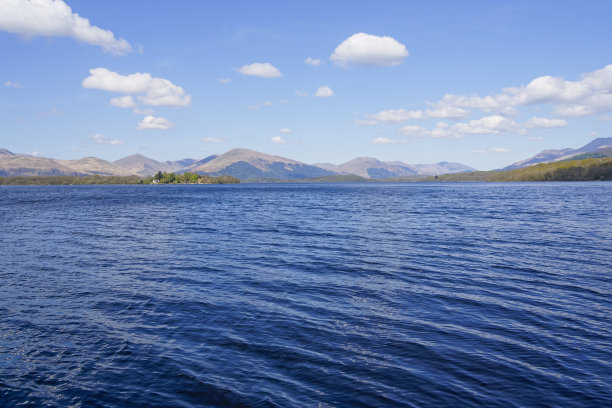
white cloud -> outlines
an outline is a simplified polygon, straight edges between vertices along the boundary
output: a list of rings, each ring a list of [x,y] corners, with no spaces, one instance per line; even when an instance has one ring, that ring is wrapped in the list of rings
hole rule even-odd
[[[142,119],[138,124],[137,129],[140,130],[149,130],[153,129],[162,130],[167,130],[173,128],[173,124],[165,118],[160,117],[156,117],[149,115]]]
[[[71,37],[81,42],[102,47],[105,52],[115,55],[125,55],[133,51],[131,46],[124,38],[117,39],[111,31],[102,29],[91,25],[88,19],[81,17],[77,14],[72,12],[71,8],[62,0],[3,0],[1,5],[0,20],[0,30],[17,34],[27,38],[36,36],[57,37]]]
[[[379,137],[374,139],[373,138],[372,143],[375,144],[381,145],[390,144],[403,143],[403,141],[388,139],[390,138],[380,137]]]
[[[310,57],[309,57],[304,60],[304,62],[307,64],[311,66],[319,66],[323,64],[324,62],[320,59],[314,59]]]
[[[119,139],[115,139],[105,136],[101,134],[96,134],[90,137],[96,142],[96,143],[117,146],[124,145],[125,143]]]
[[[367,120],[355,119],[354,122],[355,124],[360,125],[375,125],[379,122],[378,121],[373,119],[371,120]]]
[[[526,126],[530,128],[556,128],[563,127],[567,126],[567,121],[563,119],[552,119],[540,117],[533,117],[526,122]]]
[[[137,109],[133,109],[133,113],[141,115],[150,115],[154,114],[155,111],[152,109],[145,109],[135,108]]]
[[[136,73],[129,75],[122,75],[104,68],[95,68],[88,71],[92,74],[82,81],[83,88],[96,89],[125,94],[140,95],[136,98],[143,104],[153,106],[188,106],[191,101],[191,96],[186,94],[182,87],[176,85],[166,79],[152,77],[151,73]]]
[[[256,110],[258,110],[260,107],[273,106],[273,103],[269,101],[261,101],[254,105],[247,106],[247,109]]]
[[[539,136],[533,136],[529,138],[529,140],[534,141],[539,141],[543,140],[543,137]]]
[[[220,83],[227,84],[232,82],[231,78],[222,78],[218,80]]]
[[[314,95],[315,95],[315,97],[321,98],[330,97],[334,95],[334,93],[332,89],[327,86],[322,86],[318,88]]]
[[[472,150],[472,153],[478,154],[495,153],[506,153],[510,152],[510,150],[502,147],[491,147],[493,148],[485,149],[487,150],[483,149]]]
[[[426,137],[429,135],[429,131],[423,127],[422,126],[414,125],[406,125],[399,130],[401,134],[402,134],[407,137]]]
[[[449,119],[456,119],[465,118],[470,115],[470,112],[464,109],[458,107],[451,106],[445,107],[433,110],[429,109],[426,110],[424,116],[428,118]]]
[[[22,88],[22,85],[18,83],[10,81],[7,81],[3,84],[7,87],[20,88]]]
[[[270,142],[274,143],[278,143],[282,144],[287,142],[280,136],[275,136],[270,139]]]
[[[360,65],[371,66],[393,66],[400,65],[409,54],[405,46],[393,38],[388,36],[379,36],[362,33],[357,33],[348,38],[337,46],[330,59],[340,66],[345,67],[352,63]]]
[[[466,123],[458,123],[452,126],[450,129],[462,134],[498,134],[515,129],[517,126],[516,122],[499,115],[491,115],[476,120],[472,120]]]
[[[581,75],[579,81],[568,81],[561,77],[543,76],[534,79],[526,85],[515,87],[503,88],[500,93],[482,96],[475,94],[470,96],[446,94],[437,102],[426,102],[433,109],[417,110],[396,109],[365,115],[368,120],[387,123],[404,123],[413,119],[427,119],[432,118],[455,119],[467,118],[477,110],[489,115],[463,123],[451,125],[439,123],[431,130],[408,125],[399,131],[407,136],[456,138],[471,134],[498,134],[509,132],[525,135],[532,128],[557,128],[567,126],[568,122],[564,118],[579,117],[595,115],[600,119],[612,111],[612,64],[601,69]],[[533,117],[522,124],[507,117],[519,114],[518,108],[530,106],[535,110],[542,110],[544,106],[549,106],[556,118]]]
[[[445,107],[438,109],[428,109],[424,111],[420,110],[392,109],[379,112],[376,114],[368,114],[367,117],[384,123],[404,123],[410,120],[418,120],[430,118],[445,119],[443,118],[454,119],[464,118],[469,116],[470,112],[461,108],[455,107]]]
[[[386,123],[402,123],[407,121],[411,119],[423,119],[424,115],[422,111],[419,110],[415,111],[411,111],[404,109],[398,109],[394,110],[388,110],[382,111],[376,114],[372,114],[366,115],[375,120]]]
[[[292,133],[291,129],[287,128],[282,128],[278,131],[281,133],[286,134],[290,134]]]
[[[559,105],[554,107],[553,114],[562,117],[579,117],[591,115],[595,113],[593,109],[583,105]]]
[[[436,108],[453,107],[472,109],[479,109],[485,112],[495,111],[507,115],[516,113],[516,107],[534,105],[553,105],[553,114],[563,117],[577,117],[591,115],[597,113],[612,112],[612,64],[601,69],[581,75],[579,81],[569,81],[561,77],[545,76],[537,77],[524,86],[503,88],[500,94],[482,96],[474,95],[470,97],[447,94],[439,101],[430,104]]]
[[[125,96],[112,98],[109,102],[111,106],[114,106],[122,108],[132,108],[136,107],[136,104],[133,97],[131,95],[127,95]]]
[[[298,90],[294,91],[294,92],[297,96],[304,97],[308,96],[310,94],[302,92]]]
[[[506,148],[500,147],[493,147],[489,149],[490,152],[501,153],[506,153],[510,152],[510,150]]]
[[[39,113],[38,115],[41,116],[45,117],[48,116],[64,116],[64,113],[61,111],[55,108],[54,108],[49,111]]]
[[[207,137],[200,140],[204,141],[202,142],[211,143],[222,143],[226,141],[224,140],[226,139],[222,138]]]
[[[265,63],[253,63],[242,67],[237,69],[240,74],[250,76],[254,76],[266,78],[274,78],[281,77],[282,75],[278,68],[267,62]]]

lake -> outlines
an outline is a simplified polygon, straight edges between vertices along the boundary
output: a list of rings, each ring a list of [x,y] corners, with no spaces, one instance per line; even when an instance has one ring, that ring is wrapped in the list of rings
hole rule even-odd
[[[226,407],[592,407],[612,405],[612,183],[279,184],[128,186],[0,186],[0,406],[133,407],[137,406]]]

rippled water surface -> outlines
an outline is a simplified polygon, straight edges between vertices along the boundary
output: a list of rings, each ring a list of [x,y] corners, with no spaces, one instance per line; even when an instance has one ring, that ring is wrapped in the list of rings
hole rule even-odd
[[[596,407],[612,405],[612,183],[508,184],[299,184],[208,186],[0,186],[0,406],[133,407],[137,406],[348,407],[372,406],[443,407],[561,407]]]

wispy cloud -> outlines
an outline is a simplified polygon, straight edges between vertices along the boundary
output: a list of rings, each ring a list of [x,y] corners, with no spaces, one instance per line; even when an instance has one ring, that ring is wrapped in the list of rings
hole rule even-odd
[[[8,87],[17,88],[22,88],[22,85],[18,83],[10,81],[6,81],[4,84],[4,86]]]
[[[200,140],[203,142],[210,143],[222,143],[226,141],[226,139],[224,138],[217,138],[211,137],[207,137]]]
[[[323,65],[324,63],[325,62],[320,59],[314,59],[310,57],[309,57],[304,60],[304,62],[307,64],[315,67]]]
[[[118,139],[105,136],[101,134],[96,134],[90,137],[98,144],[102,144],[116,146],[120,146],[125,144],[124,142]]]

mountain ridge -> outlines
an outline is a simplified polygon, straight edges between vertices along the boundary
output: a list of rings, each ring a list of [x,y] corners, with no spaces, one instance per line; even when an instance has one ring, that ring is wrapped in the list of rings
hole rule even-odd
[[[68,175],[72,176],[105,175],[123,176],[132,175],[143,177],[151,176],[160,171],[178,173],[191,172],[210,176],[229,175],[242,179],[301,179],[350,175],[371,179],[406,178],[422,175],[439,175],[475,171],[471,167],[458,163],[445,161],[429,164],[410,164],[399,161],[381,161],[372,157],[358,157],[341,164],[325,163],[308,164],[292,159],[243,148],[236,148],[219,155],[211,155],[199,160],[189,158],[173,161],[158,161],[137,153],[111,162],[94,157],[86,157],[76,160],[63,160],[16,153],[0,148],[0,176],[45,176]],[[581,147],[542,151],[538,155],[515,163],[503,169],[521,168],[544,162],[569,160],[573,157],[585,158],[590,157],[607,157],[612,155],[612,137],[595,139]]]
[[[557,161],[568,160],[577,155],[584,153],[590,153],[608,147],[612,147],[612,137],[606,138],[597,138],[579,148],[550,149],[544,150],[532,157],[519,161],[500,169],[502,171],[522,168],[542,163],[556,162]]]

